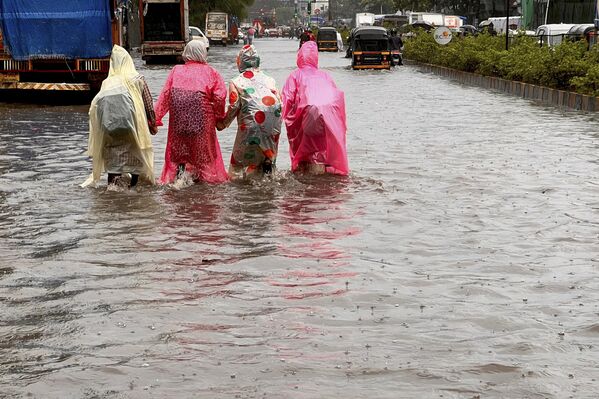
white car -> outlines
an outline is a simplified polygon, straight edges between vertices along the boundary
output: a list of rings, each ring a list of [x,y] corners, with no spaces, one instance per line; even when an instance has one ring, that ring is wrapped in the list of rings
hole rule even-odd
[[[199,28],[194,26],[190,26],[189,29],[189,34],[190,40],[201,40],[205,45],[208,50],[210,46],[209,44],[209,40]]]

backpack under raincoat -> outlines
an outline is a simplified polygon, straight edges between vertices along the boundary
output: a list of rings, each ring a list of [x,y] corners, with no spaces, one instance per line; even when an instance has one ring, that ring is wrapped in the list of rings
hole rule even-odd
[[[102,84],[100,90],[92,101],[89,111],[89,137],[87,154],[92,158],[93,170],[89,178],[80,186],[84,187],[96,184],[104,171],[111,173],[131,173],[136,174],[153,184],[155,180],[153,168],[153,148],[142,96],[144,82],[136,70],[131,57],[126,50],[115,44],[111,54],[109,74]],[[117,98],[114,93],[121,93],[127,101],[120,103],[130,108],[126,110],[120,110],[112,116],[107,114],[112,108],[107,106],[110,97]],[[114,121],[127,117],[131,118],[126,124],[124,120],[117,123],[123,127],[118,135],[113,135],[107,129],[107,121]]]
[[[286,81],[282,92],[283,102],[283,118],[285,122],[290,147],[291,167],[293,172],[303,163],[324,165],[327,173],[345,175],[349,173],[346,149],[346,118],[344,94],[336,86],[329,74],[324,71],[318,69],[318,50],[315,42],[308,41],[298,50],[297,59],[298,69],[294,70]]]
[[[216,122],[224,119],[225,111],[226,88],[223,79],[215,69],[203,62],[189,60],[183,65],[177,65],[171,71],[155,106],[157,125],[162,126],[162,118],[168,113],[170,114],[164,168],[159,182],[166,184],[173,182],[176,178],[178,165],[185,164],[185,170],[199,180],[210,183],[220,183],[229,179],[225,169],[220,148],[216,134]]]

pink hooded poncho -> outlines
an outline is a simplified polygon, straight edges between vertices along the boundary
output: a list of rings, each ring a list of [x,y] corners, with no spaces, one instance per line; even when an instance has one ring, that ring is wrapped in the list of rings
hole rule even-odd
[[[327,173],[347,175],[349,171],[346,149],[346,119],[344,95],[336,86],[329,74],[318,69],[318,50],[315,42],[309,41],[300,48],[297,55],[297,69],[293,71],[286,81],[282,92],[283,102],[283,114],[290,146],[291,168],[293,172],[303,163],[324,165]]]
[[[170,113],[167,144],[165,154],[165,161],[160,182],[167,185],[176,179],[178,164],[185,164],[185,171],[193,175],[195,179],[210,183],[221,183],[228,179],[216,134],[216,123],[224,118],[225,113],[226,87],[223,79],[217,71],[206,63],[206,50],[202,43],[194,40],[188,43],[183,54],[186,64],[174,66],[170,73],[155,106],[157,125],[162,127],[162,119],[168,111]]]

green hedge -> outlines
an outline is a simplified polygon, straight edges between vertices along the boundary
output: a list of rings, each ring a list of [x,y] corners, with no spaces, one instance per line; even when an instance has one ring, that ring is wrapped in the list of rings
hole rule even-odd
[[[574,42],[566,41],[553,48],[539,46],[537,38],[522,35],[513,37],[510,43],[509,51],[505,51],[505,37],[484,34],[476,36],[456,37],[447,45],[438,45],[431,34],[421,31],[415,36],[404,41],[404,57],[411,60],[438,65],[488,76],[492,76],[591,95],[599,96],[599,45],[587,51],[587,42],[583,40]]]

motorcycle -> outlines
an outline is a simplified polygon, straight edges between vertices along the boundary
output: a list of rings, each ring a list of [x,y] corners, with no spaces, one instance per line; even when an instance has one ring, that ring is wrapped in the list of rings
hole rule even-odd
[[[391,62],[392,66],[398,66],[403,65],[403,61],[402,56],[400,50],[391,50]]]

